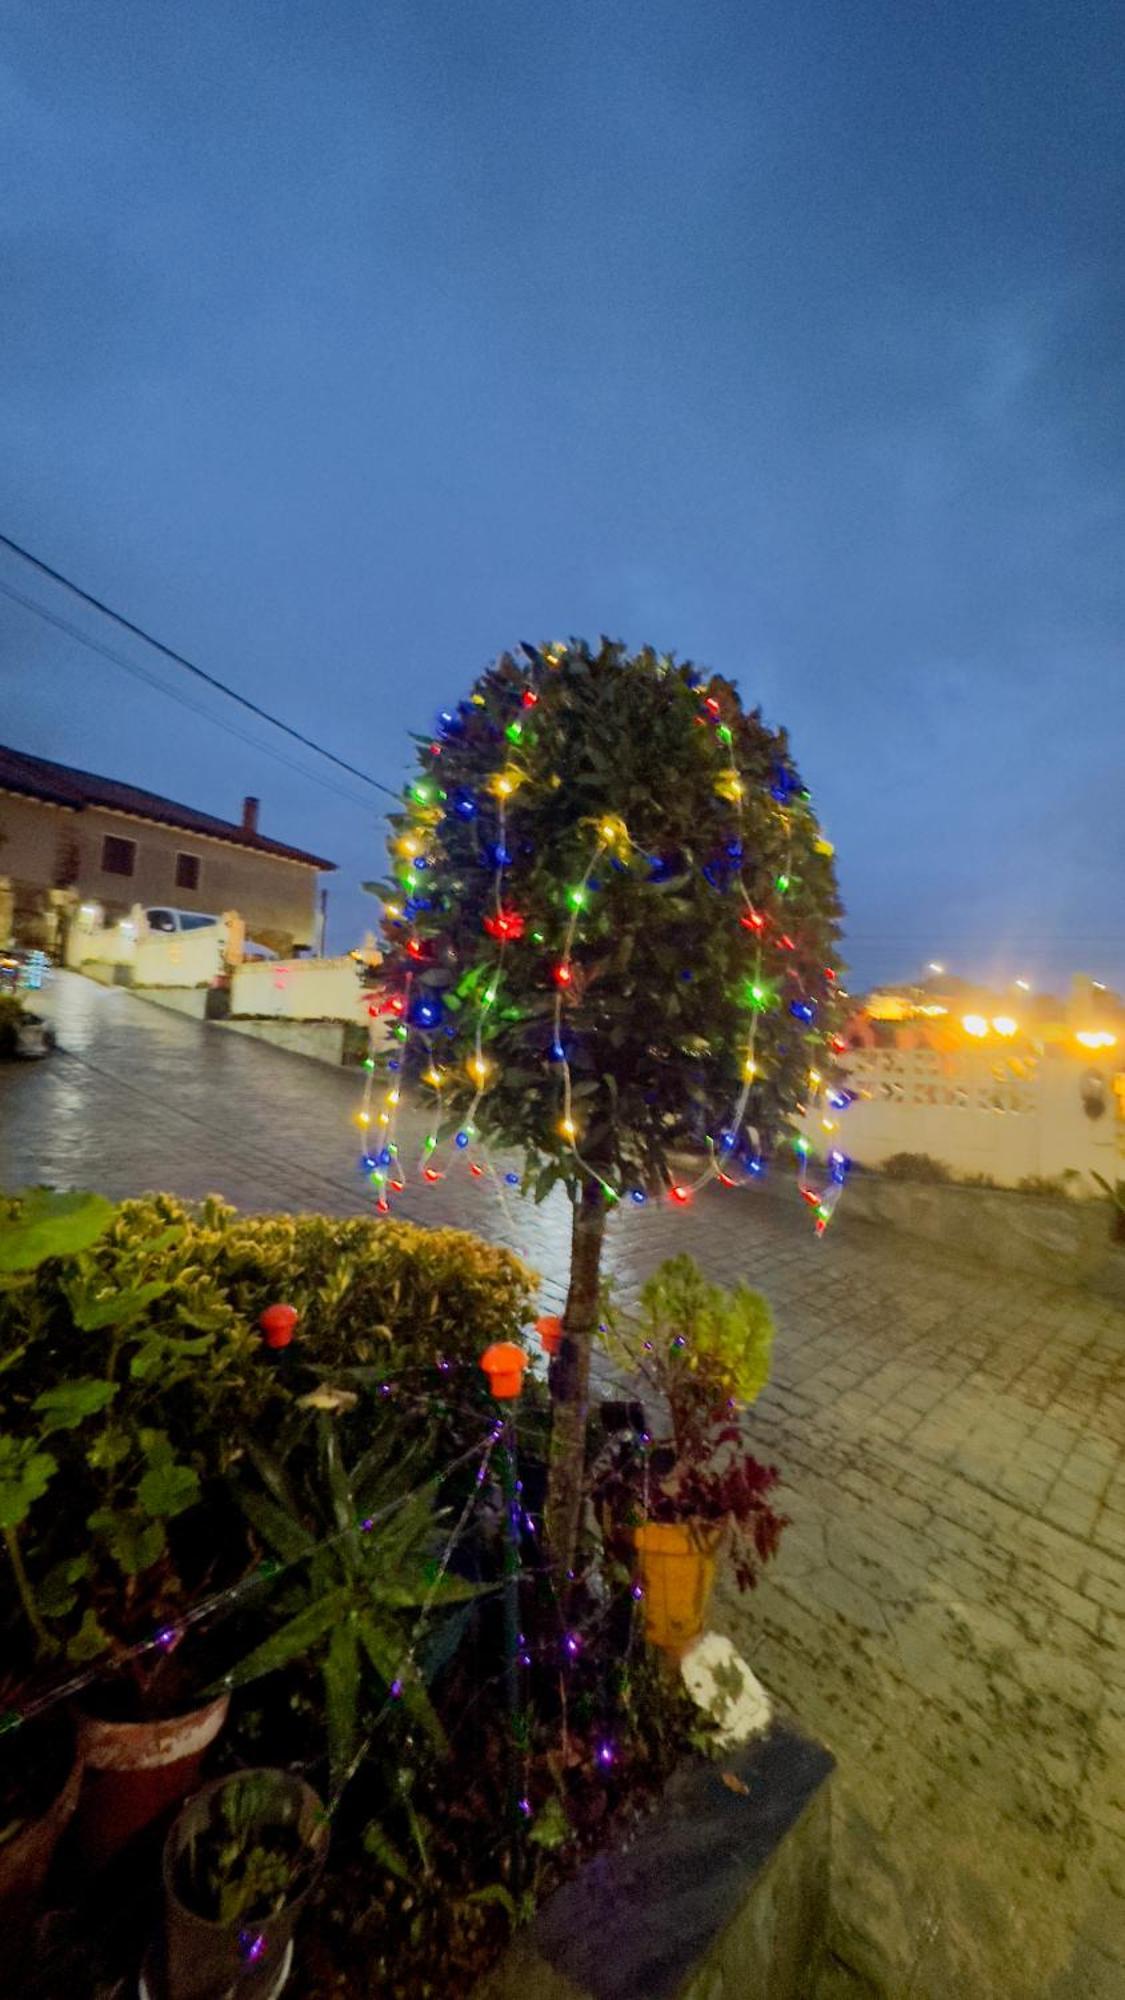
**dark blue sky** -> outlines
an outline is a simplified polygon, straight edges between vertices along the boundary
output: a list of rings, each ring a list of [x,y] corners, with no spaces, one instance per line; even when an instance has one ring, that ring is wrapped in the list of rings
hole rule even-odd
[[[0,528],[357,763],[396,783],[408,740],[492,655],[517,638],[600,632],[677,650],[728,674],[784,724],[838,852],[856,979],[905,973],[935,955],[958,969],[1125,979],[1125,658],[1125,142],[1120,100],[1125,19],[1116,0],[771,1],[685,0],[235,0],[8,0],[0,33]],[[263,796],[263,829],[334,856],[337,942],[373,908],[353,886],[381,863],[377,804],[353,804],[137,681],[0,598],[0,738],[235,815],[244,791]],[[219,719],[288,754],[283,741],[132,646],[128,654]],[[127,644],[1,555],[0,577],[114,646]]]

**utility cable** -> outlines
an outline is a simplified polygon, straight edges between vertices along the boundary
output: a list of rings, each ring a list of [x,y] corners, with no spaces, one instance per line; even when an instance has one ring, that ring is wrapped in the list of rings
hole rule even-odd
[[[0,594],[33,613],[86,648],[120,667],[129,674],[151,688],[285,767],[366,812],[371,810],[371,802],[356,795],[331,779],[306,769],[292,758],[260,741],[247,731],[215,715],[203,703],[176,689],[117,650],[91,637],[70,621],[53,612],[0,579]]]
[[[177,651],[5,535],[0,532],[0,544],[90,607],[154,649],[171,662],[352,776],[397,800],[400,796],[393,789],[337,755],[205,670]]]

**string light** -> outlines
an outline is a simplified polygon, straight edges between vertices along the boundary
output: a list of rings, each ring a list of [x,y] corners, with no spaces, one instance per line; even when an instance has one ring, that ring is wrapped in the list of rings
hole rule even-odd
[[[727,1127],[737,1135],[737,1148],[724,1143],[722,1167],[709,1143],[708,1163],[694,1182],[675,1182],[669,1197],[681,1204],[710,1179],[726,1189],[737,1184],[730,1167],[735,1158],[750,1176],[763,1171],[757,1144],[741,1140],[752,1088],[762,1075],[756,1048],[759,1017],[781,1005],[806,1030],[816,1026],[818,1000],[806,992],[781,996],[764,960],[769,949],[796,960],[800,944],[790,932],[771,933],[768,913],[752,902],[743,878],[748,849],[743,821],[747,782],[736,761],[736,736],[718,695],[697,679],[680,683],[698,690],[698,720],[712,735],[722,760],[713,780],[716,795],[729,803],[738,821],[715,856],[697,865],[707,881],[721,892],[734,885],[740,902],[734,914],[753,942],[755,964],[743,990],[748,1022],[737,1068],[741,1087]],[[535,774],[508,754],[480,785],[452,784],[450,794],[425,779],[409,788],[415,823],[396,836],[395,851],[415,869],[441,868],[440,823],[475,820],[481,812],[480,793],[494,801],[498,825],[479,850],[495,872],[494,907],[481,918],[484,934],[497,946],[498,964],[490,981],[477,988],[474,1046],[463,1068],[476,1093],[469,1114],[497,1070],[485,1052],[489,1013],[498,1005],[505,948],[528,935],[528,918],[504,896],[504,878],[516,851],[533,851],[510,837],[505,819],[509,804],[531,779],[552,791],[563,782],[557,772]],[[547,970],[555,991],[554,1030],[546,1055],[560,1076],[562,1102],[556,1131],[570,1148],[581,1172],[600,1186],[608,1202],[618,1202],[623,1192],[580,1155],[567,1048],[562,1036],[561,1004],[579,989],[574,951],[578,923],[599,884],[594,873],[599,857],[608,856],[613,870],[626,871],[631,849],[645,863],[651,880],[668,880],[685,865],[681,854],[652,856],[635,847],[623,817],[611,812],[589,820],[593,849],[583,876],[560,893],[569,918],[562,949]],[[777,764],[765,786],[777,806],[782,843],[773,856],[774,893],[787,896],[794,887],[791,857],[792,814],[809,798],[788,766]],[[411,1032],[457,1034],[465,1022],[443,1027],[444,1007],[441,995],[426,987],[410,1001],[394,995],[392,1036],[406,1042]],[[487,725],[509,746],[521,750],[527,734],[523,720],[509,716]],[[435,1125],[423,1148],[424,1178],[442,1178],[436,1161],[438,1106],[434,1108]],[[450,743],[466,733],[461,716],[447,709],[439,717],[439,735]],[[537,672],[568,658],[566,647],[527,654]],[[530,685],[515,690],[522,715],[539,705],[540,690]],[[425,962],[431,947],[414,935],[403,942],[407,957]],[[440,1094],[445,1072],[431,1059],[422,1071],[422,1079]],[[433,906],[434,898],[409,893],[407,915]],[[499,1192],[519,1184],[519,1175],[500,1175],[487,1163]],[[451,1152],[468,1154],[468,1120],[457,1134]],[[486,695],[478,688],[460,714],[488,707]],[[397,1111],[398,1094],[386,1097],[381,1126]],[[401,921],[401,906],[393,904],[384,912],[393,927]],[[486,1168],[475,1157],[466,1161],[478,1179]],[[832,843],[816,839],[809,844],[829,856]],[[809,1069],[810,1086],[821,1089],[821,1071]],[[644,1189],[629,1189],[632,1204],[644,1203]],[[846,1045],[830,1034],[826,1044],[838,1054]],[[545,944],[543,929],[532,929],[531,942]],[[696,970],[683,966],[679,976],[690,983]],[[832,967],[824,967],[826,989],[835,980]],[[835,1121],[822,1119],[823,1130],[835,1131]],[[534,758],[537,737],[532,731],[529,754]],[[799,1153],[802,1182],[807,1157]],[[519,1017],[509,1007],[504,1020]]]

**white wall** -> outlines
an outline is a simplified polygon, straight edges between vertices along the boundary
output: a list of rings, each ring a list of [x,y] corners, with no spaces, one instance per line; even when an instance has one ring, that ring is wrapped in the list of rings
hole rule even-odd
[[[350,957],[247,962],[234,969],[231,985],[231,1016],[251,1016],[293,1020],[367,1021],[367,997],[360,987],[356,964]]]
[[[1015,1060],[978,1055],[890,1050],[853,1050],[843,1058],[848,1084],[860,1097],[841,1113],[821,1103],[810,1108],[802,1127],[819,1152],[836,1145],[860,1164],[875,1166],[899,1152],[923,1153],[943,1162],[959,1175],[985,1173],[1004,1186],[1030,1176],[1054,1177],[1070,1168],[1085,1176],[1094,1168],[1111,1180],[1125,1172],[1125,1092],[1114,1087],[1114,1072],[1106,1065],[1059,1050]],[[1090,1119],[1083,1106],[1083,1081],[1096,1072],[1102,1078],[1106,1108],[1101,1118]],[[825,1132],[823,1119],[836,1120],[836,1131]]]

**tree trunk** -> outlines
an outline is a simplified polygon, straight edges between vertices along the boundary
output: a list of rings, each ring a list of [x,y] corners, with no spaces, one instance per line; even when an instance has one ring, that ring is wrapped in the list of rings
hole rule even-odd
[[[552,1366],[550,1383],[553,1406],[546,1524],[553,1560],[564,1573],[573,1567],[579,1529],[584,1486],[587,1419],[592,1346],[599,1315],[601,1254],[606,1218],[604,1194],[599,1182],[588,1180],[573,1208],[570,1278],[559,1354]]]

